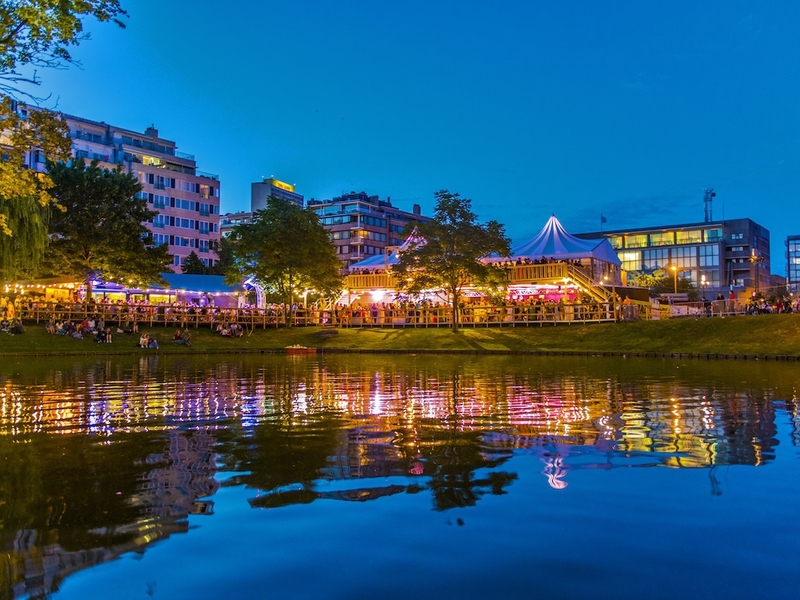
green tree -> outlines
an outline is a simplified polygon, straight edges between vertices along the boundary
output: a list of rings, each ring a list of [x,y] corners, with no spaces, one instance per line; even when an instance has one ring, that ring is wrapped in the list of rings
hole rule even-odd
[[[700,295],[697,289],[689,280],[682,278],[675,278],[675,275],[664,269],[658,269],[650,273],[640,273],[635,276],[633,280],[634,284],[640,287],[645,287],[649,289],[651,297],[658,297],[665,294],[681,293],[686,293],[689,301],[696,301],[700,299]]]
[[[460,305],[463,290],[466,285],[481,285],[491,290],[501,286],[506,280],[503,272],[481,261],[493,253],[503,256],[510,254],[510,242],[505,234],[503,225],[493,220],[483,224],[477,223],[477,217],[471,209],[471,200],[445,190],[435,192],[436,199],[435,214],[431,221],[415,226],[420,239],[412,243],[407,251],[402,253],[399,264],[394,267],[401,288],[411,294],[419,294],[425,290],[440,289],[446,293],[451,306],[453,332],[458,332]]]
[[[71,145],[68,135],[66,123],[56,114],[33,109],[24,114],[9,97],[4,97],[0,102],[0,119],[3,129],[1,142],[4,156],[0,163],[0,275],[7,279],[31,275],[40,263],[47,243],[47,225],[51,204],[55,201],[49,192],[53,182],[48,174],[40,172],[26,164],[29,151],[38,147],[38,158],[48,156],[56,160],[65,160],[69,158]]]
[[[342,279],[339,273],[342,265],[338,259],[328,233],[320,223],[315,213],[282,199],[269,197],[266,209],[256,212],[253,223],[236,225],[231,234],[233,264],[227,273],[227,280],[232,283],[252,276],[272,295],[287,306],[285,314],[289,326],[292,322],[292,306],[294,297],[303,290],[311,288],[326,295],[337,293],[341,290]]]
[[[58,202],[60,210],[54,210],[50,223],[50,245],[46,254],[46,262],[52,274],[77,277],[87,282],[87,290],[91,294],[91,279],[97,276],[136,285],[165,282],[160,274],[168,269],[171,259],[166,245],[154,246],[152,240],[152,235],[144,224],[158,214],[148,209],[146,200],[136,197],[142,188],[134,176],[123,173],[120,169],[112,170],[101,168],[96,160],[88,165],[83,160],[75,160],[70,165],[49,163],[48,168],[54,183],[52,193]]]
[[[181,268],[182,273],[187,274],[208,274],[208,268],[197,255],[195,251],[192,251],[185,261]]]
[[[233,264],[233,255],[232,244],[228,237],[222,237],[216,245],[215,251],[218,258],[214,264],[208,269],[208,273],[214,275],[225,275]]]
[[[10,96],[31,95],[20,91],[20,85],[41,83],[38,74],[42,68],[59,68],[74,62],[69,50],[88,37],[84,32],[83,22],[88,17],[93,17],[102,22],[111,20],[124,28],[124,23],[120,19],[128,14],[121,7],[119,0],[0,0],[0,93]]]
[[[38,104],[43,100],[24,90],[21,86],[40,85],[39,74],[43,68],[61,68],[74,62],[69,49],[88,37],[82,28],[85,18],[93,17],[100,21],[113,21],[124,27],[120,18],[126,15],[117,0],[0,0],[0,118],[3,134],[0,140],[4,155],[0,165],[0,275],[6,278],[32,274],[41,259],[46,244],[47,218],[52,198],[47,194],[53,183],[48,175],[37,172],[33,165],[26,165],[26,153],[38,150],[40,158],[46,157],[55,162],[67,160],[71,146],[66,125],[58,113],[19,105],[16,100],[23,96]]]

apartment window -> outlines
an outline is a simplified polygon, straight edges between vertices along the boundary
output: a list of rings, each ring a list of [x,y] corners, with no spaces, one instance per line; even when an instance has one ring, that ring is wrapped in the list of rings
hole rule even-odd
[[[701,267],[719,267],[719,245],[705,245],[699,247],[699,262]]]
[[[659,269],[665,269],[668,267],[669,259],[669,251],[666,247],[662,249],[652,249],[643,251],[642,256],[643,266],[643,270],[647,271],[651,271]]]
[[[722,241],[723,237],[721,228],[715,228],[711,229],[707,229],[704,233],[706,242],[717,242]]]
[[[622,269],[628,271],[640,271],[642,267],[641,252],[622,252],[618,255],[622,263]]]
[[[386,220],[370,216],[362,215],[360,223],[363,225],[369,225],[377,227],[385,228],[387,224]]]
[[[351,223],[355,221],[355,217],[351,215],[342,215],[338,216],[324,217],[319,219],[320,223],[325,226],[339,225]]]
[[[386,242],[387,238],[386,234],[369,231],[361,231],[361,238],[364,240],[370,240],[382,242]]]
[[[628,235],[624,236],[626,248],[642,248],[647,246],[648,240],[648,236],[645,234],[640,234],[638,235]]]
[[[742,233],[733,233],[731,236],[731,240],[743,240],[744,238],[744,234]]]
[[[685,230],[676,232],[676,240],[677,244],[685,244],[698,243],[703,241],[702,236],[702,230]]]
[[[653,246],[675,245],[675,233],[671,231],[669,232],[663,232],[650,234],[650,245]]]
[[[679,267],[687,269],[697,266],[697,246],[688,246],[690,247],[673,248],[671,254],[671,262]]]

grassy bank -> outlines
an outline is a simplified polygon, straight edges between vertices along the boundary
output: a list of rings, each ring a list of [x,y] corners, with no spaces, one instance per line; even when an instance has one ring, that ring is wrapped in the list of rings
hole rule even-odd
[[[559,325],[542,327],[464,328],[456,336],[446,329],[339,329],[332,336],[316,327],[258,330],[241,338],[225,338],[207,329],[192,329],[193,341],[191,348],[172,345],[173,328],[143,329],[159,340],[160,350],[144,350],[137,347],[138,336],[115,334],[112,344],[97,344],[91,338],[79,339],[47,334],[42,324],[28,326],[25,335],[0,334],[0,354],[48,355],[52,354],[192,353],[280,351],[287,346],[296,344],[324,349],[363,351],[415,351],[606,352],[716,354],[800,357],[800,314],[747,316],[728,318],[677,319],[665,321]]]

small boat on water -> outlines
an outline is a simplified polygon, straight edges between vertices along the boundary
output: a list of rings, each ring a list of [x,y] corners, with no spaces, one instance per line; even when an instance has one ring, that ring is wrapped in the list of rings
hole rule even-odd
[[[288,346],[284,348],[286,355],[299,355],[316,354],[317,350],[315,347],[308,347],[297,345],[292,346]]]

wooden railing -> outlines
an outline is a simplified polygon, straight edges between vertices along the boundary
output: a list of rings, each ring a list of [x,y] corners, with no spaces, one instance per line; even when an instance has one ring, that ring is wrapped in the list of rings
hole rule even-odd
[[[611,293],[599,285],[580,267],[564,262],[559,263],[513,265],[502,267],[505,271],[510,285],[532,284],[536,283],[561,284],[565,280],[574,282],[583,290],[599,303],[609,301]],[[345,286],[349,291],[361,291],[381,289],[398,289],[398,282],[395,275],[391,273],[375,273],[373,274],[351,274],[347,276]]]
[[[18,309],[17,316],[27,323],[45,323],[49,321],[71,321],[75,323],[93,320],[98,327],[101,321],[107,326],[126,331],[132,330],[135,323],[137,327],[206,327],[214,329],[235,323],[247,329],[281,327],[286,325],[287,317],[281,309],[207,309],[188,307],[89,304],[56,305],[44,303],[32,303]],[[553,323],[614,321],[614,310],[610,303],[593,302],[584,304],[547,303],[494,305],[485,304],[467,304],[460,309],[460,325],[468,327],[489,326],[526,326]],[[387,305],[366,307],[336,307],[332,309],[301,308],[293,311],[292,324],[298,326],[380,327],[438,327],[451,325],[451,310],[449,306],[394,307]],[[619,304],[616,318],[621,317]]]

